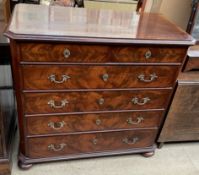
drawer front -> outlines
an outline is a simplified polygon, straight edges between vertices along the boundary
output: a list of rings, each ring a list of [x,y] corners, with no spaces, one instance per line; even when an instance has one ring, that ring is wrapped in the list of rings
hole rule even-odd
[[[162,47],[152,47],[142,46],[138,47],[134,46],[127,46],[123,47],[119,46],[82,45],[56,44],[51,44],[25,43],[20,44],[21,56],[21,61],[44,62],[63,62],[68,63],[72,62],[79,63],[96,63],[119,62],[124,62],[151,63],[155,62],[164,63],[181,63],[186,55],[186,47],[166,47],[168,46]]]
[[[29,150],[28,157],[33,158],[45,157],[62,156],[66,156],[71,154],[92,153],[102,151],[121,150],[137,148],[148,147],[153,145],[156,136],[157,130],[139,130],[135,131],[112,132],[103,133],[89,134],[82,134],[62,136],[49,137],[33,138],[28,139]]]
[[[22,66],[22,70],[24,78],[24,89],[32,90],[43,89],[41,90],[54,89],[64,89],[99,88],[124,88],[147,87],[172,87],[178,73],[179,67],[177,66],[60,66],[43,66],[39,65],[35,66],[31,65],[31,66],[26,65]]]
[[[154,109],[158,109],[165,108],[167,103],[168,98],[170,95],[171,90],[155,90],[143,91],[136,90],[134,91],[114,91],[92,92],[64,92],[56,93],[24,93],[24,109],[26,114],[60,113],[69,112],[78,112],[95,111],[118,110],[131,110]]]
[[[154,127],[158,127],[162,118],[164,112],[160,111],[155,111],[153,112],[136,112],[128,113],[130,112],[120,113],[108,113],[76,115],[55,116],[51,116],[29,117],[26,118],[27,123],[28,135],[32,135],[46,134],[61,133],[80,132],[89,131],[110,130],[117,129],[124,129],[139,128]]]

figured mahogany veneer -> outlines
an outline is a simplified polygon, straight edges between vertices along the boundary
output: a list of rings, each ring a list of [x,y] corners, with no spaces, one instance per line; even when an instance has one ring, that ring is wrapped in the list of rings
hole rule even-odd
[[[121,91],[113,91],[91,92],[79,92],[43,93],[25,93],[23,96],[24,105],[24,110],[25,114],[35,114],[56,113],[76,112],[93,111],[104,111],[111,110],[109,111],[118,110],[133,110],[156,109],[162,109],[166,107],[171,91],[169,88],[164,90],[143,90]]]
[[[176,78],[185,61],[187,48],[194,43],[194,39],[162,16],[158,14],[137,13],[90,9],[76,9],[50,6],[30,5],[21,4],[16,6],[11,22],[6,33],[10,39],[12,54],[12,65],[17,104],[20,133],[20,143],[19,166],[23,168],[31,167],[31,164],[56,160],[63,160],[136,153],[142,153],[146,156],[154,156],[155,141],[167,111],[176,82]]]
[[[117,132],[98,133],[94,134],[76,134],[63,136],[59,136],[39,138],[28,138],[28,146],[31,147],[27,155],[30,158],[39,158],[57,156],[61,156],[73,154],[89,153],[100,152],[98,151],[120,150],[152,146],[156,136],[157,130],[153,129],[154,130],[133,130]]]
[[[119,88],[156,87],[172,87],[177,75],[179,70],[179,66],[85,66],[53,66],[55,65],[50,66],[36,65],[37,66],[30,65],[22,66],[22,72],[24,80],[24,89],[29,90],[33,90],[40,89],[44,90],[53,89],[86,89],[102,89]]]
[[[116,112],[99,114],[95,113],[89,114],[69,115],[53,116],[44,116],[30,117],[26,117],[27,131],[29,135],[34,135],[62,133],[82,132],[87,131],[101,131],[105,130],[124,129],[143,128],[158,127],[160,124],[163,115],[163,111],[155,111],[145,112],[142,111],[138,112],[119,112],[121,113]]]
[[[169,46],[165,47],[149,46],[128,46],[124,47],[118,46],[91,45],[64,44],[51,44],[21,43],[20,46],[21,57],[21,61],[30,62],[51,62],[74,63],[108,63],[106,62],[112,63],[117,62],[146,63],[181,63],[183,58],[186,53],[186,47],[173,47]],[[70,55],[66,58],[64,54],[67,49]],[[151,56],[146,59],[146,53],[151,51]]]

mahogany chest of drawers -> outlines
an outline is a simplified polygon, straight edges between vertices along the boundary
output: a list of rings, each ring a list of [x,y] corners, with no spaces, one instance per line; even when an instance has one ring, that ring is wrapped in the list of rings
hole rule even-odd
[[[146,156],[153,155],[155,148],[155,142],[176,83],[176,78],[185,59],[187,47],[195,42],[192,37],[179,29],[160,15],[154,14],[140,14],[101,10],[78,9],[68,8],[67,12],[63,7],[52,7],[29,5],[18,5],[15,9],[11,23],[5,34],[11,39],[13,73],[17,98],[20,135],[20,146],[19,165],[23,168],[28,168],[35,163],[59,160],[137,153],[142,153]]]

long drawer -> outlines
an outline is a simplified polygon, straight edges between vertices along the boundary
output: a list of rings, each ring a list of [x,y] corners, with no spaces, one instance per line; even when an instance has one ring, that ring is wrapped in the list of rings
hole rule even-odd
[[[31,90],[35,90],[39,89],[43,90],[54,89],[80,89],[105,88],[126,88],[149,87],[172,87],[178,73],[179,66],[70,66],[58,65],[60,66],[52,65],[35,65],[24,65],[22,67],[23,79],[23,83],[24,89]]]
[[[77,112],[93,111],[124,110],[132,110],[155,109],[161,109],[166,108],[167,101],[171,91],[169,88],[164,90],[142,90],[120,91],[110,91],[76,92],[71,92],[49,93],[24,93],[23,98],[24,108],[25,114],[35,114],[54,113]]]
[[[162,111],[145,112],[133,112],[111,113],[89,114],[70,115],[54,116],[43,116],[31,117],[27,117],[26,120],[28,135],[36,135],[47,134],[64,133],[80,132],[93,131],[110,130],[119,129],[124,129],[143,128],[156,127],[158,128],[160,123],[162,119],[163,113]]]
[[[158,46],[159,47],[151,46],[127,46],[123,47],[119,46],[113,46],[91,45],[86,45],[64,44],[58,44],[36,43],[21,43],[20,45],[21,57],[21,61],[44,62],[57,62],[68,63],[72,62],[77,63],[90,63],[125,62],[149,63],[181,63],[186,55],[186,47],[174,47],[162,46],[164,47]]]
[[[28,145],[29,150],[27,156],[31,158],[53,157],[54,156],[65,156],[73,154],[92,153],[102,151],[121,150],[137,148],[142,148],[152,146],[154,142],[156,136],[157,130],[143,130],[115,132],[100,133],[90,134],[80,134],[61,136],[44,137],[36,138],[31,138],[27,139]]]

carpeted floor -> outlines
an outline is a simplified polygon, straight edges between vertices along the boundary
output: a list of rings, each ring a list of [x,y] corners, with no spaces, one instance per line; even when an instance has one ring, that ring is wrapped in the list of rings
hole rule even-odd
[[[145,158],[140,155],[135,155],[121,156],[101,158],[91,159],[86,159],[71,161],[65,161],[49,163],[35,165],[30,169],[25,171],[21,170],[17,167],[17,162],[16,158],[17,154],[17,146],[15,146],[14,159],[14,163],[12,173],[12,175],[199,175],[199,143],[183,143],[179,144],[165,144],[162,149],[157,149],[155,156],[149,158]]]

